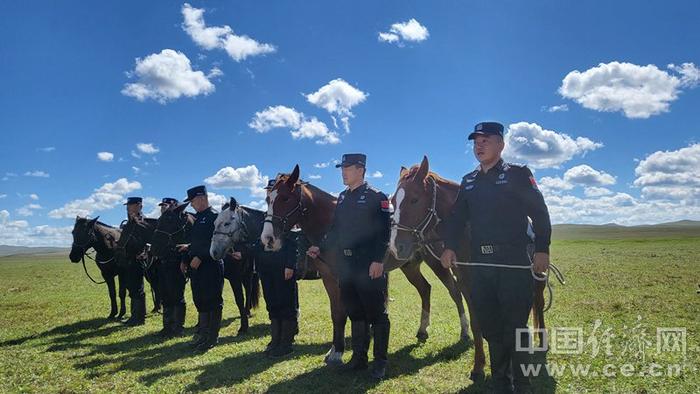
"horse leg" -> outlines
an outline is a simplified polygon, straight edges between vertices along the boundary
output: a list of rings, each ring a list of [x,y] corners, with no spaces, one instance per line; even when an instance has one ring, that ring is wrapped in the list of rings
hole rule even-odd
[[[120,301],[120,306],[119,313],[117,316],[118,319],[121,319],[126,313],[126,279],[125,274],[121,273],[117,275],[119,286],[118,293]]]
[[[544,336],[545,325],[544,316],[544,306],[545,302],[544,297],[544,291],[547,283],[543,281],[535,281],[533,298],[532,314],[533,318],[533,325],[538,336],[539,344],[541,348],[544,344],[545,339]]]
[[[110,298],[110,313],[107,319],[113,319],[117,316],[118,308],[117,310],[116,292],[115,281],[114,277],[103,271],[102,276],[104,280],[107,285],[109,298]]]
[[[427,265],[431,268],[438,278],[447,289],[456,306],[459,315],[461,331],[460,334],[460,338],[467,340],[469,339],[469,319],[466,314],[462,300],[462,295],[460,290],[451,271],[442,267],[441,263],[437,260],[429,257],[426,261]]]
[[[241,335],[245,334],[248,330],[249,326],[248,316],[242,282],[241,283],[241,278],[237,275],[236,277],[228,279],[233,291],[235,301],[239,311],[241,321],[241,325],[238,331],[237,335]]]
[[[331,316],[333,324],[333,342],[332,346],[325,356],[324,360],[327,365],[337,365],[342,364],[342,357],[345,345],[345,327],[347,319],[347,314],[340,298],[340,290],[337,280],[328,267],[324,264],[317,264],[324,286],[330,301]]]
[[[431,301],[430,297],[431,293],[431,286],[420,271],[420,263],[411,263],[402,266],[400,268],[408,280],[417,290],[421,298],[421,314],[420,325],[416,335],[419,342],[423,342],[427,340],[429,336],[427,329],[430,324]]]

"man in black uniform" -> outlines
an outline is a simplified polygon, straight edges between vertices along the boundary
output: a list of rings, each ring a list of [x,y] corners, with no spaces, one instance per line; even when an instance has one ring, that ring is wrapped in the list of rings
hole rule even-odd
[[[196,212],[194,224],[191,231],[191,242],[188,248],[188,254],[183,259],[181,269],[189,272],[194,303],[198,311],[198,331],[191,344],[199,350],[205,351],[213,347],[217,344],[222,315],[223,303],[222,293],[223,289],[223,260],[213,260],[210,254],[211,239],[214,231],[214,222],[217,216],[209,204],[206,187],[202,185],[188,189],[185,202],[189,202]]]
[[[163,309],[163,328],[159,334],[164,337],[178,337],[184,335],[184,322],[186,314],[186,304],[184,296],[184,292],[186,280],[184,275],[180,270],[181,253],[172,250],[160,261],[159,274],[159,285],[161,289]],[[178,200],[174,198],[166,197],[159,204],[162,213],[173,207],[177,207],[179,204]]]
[[[332,225],[321,247],[336,253],[338,263],[337,272],[340,283],[341,298],[351,321],[353,354],[345,369],[358,370],[367,369],[367,354],[369,343],[369,325],[372,325],[374,337],[374,362],[371,373],[374,378],[383,379],[386,369],[390,324],[387,307],[387,275],[383,268],[383,260],[390,235],[390,205],[388,199],[384,193],[368,185],[364,179],[366,168],[366,156],[362,154],[346,154],[336,167],[342,167],[343,183],[349,187],[339,195]],[[319,246],[311,246],[307,253],[312,257],[317,257],[320,252]]]
[[[469,140],[474,140],[474,153],[480,164],[477,169],[464,176],[451,216],[447,220],[446,249],[440,258],[445,269],[454,266],[461,234],[468,221],[471,229],[470,259],[469,274],[472,299],[477,320],[489,345],[493,390],[498,393],[531,392],[530,379],[524,375],[521,365],[526,366],[529,358],[526,350],[515,351],[516,329],[526,329],[533,298],[533,281],[530,265],[535,273],[545,273],[549,266],[549,252],[551,225],[547,207],[530,170],[525,166],[506,163],[500,158],[504,145],[502,125],[493,121],[476,124],[474,132],[469,135]],[[527,234],[530,217],[535,235],[534,263],[530,261],[526,246],[533,241]],[[521,338],[524,348],[529,347],[529,335],[523,334]],[[522,266],[523,269],[508,267],[502,265]]]
[[[146,307],[144,287],[144,266],[137,260],[135,261],[129,261],[125,268],[126,272],[127,286],[130,299],[130,309],[131,313],[129,319],[123,322],[127,326],[137,326],[145,324]],[[134,221],[142,221],[143,217],[142,212],[142,197],[128,197],[126,203],[124,204],[127,208],[127,219],[126,223]]]

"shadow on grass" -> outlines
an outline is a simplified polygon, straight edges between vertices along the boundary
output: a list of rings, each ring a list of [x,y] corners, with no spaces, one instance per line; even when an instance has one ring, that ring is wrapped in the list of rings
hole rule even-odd
[[[39,339],[63,335],[69,336],[76,335],[85,337],[100,336],[105,334],[90,335],[106,325],[115,323],[115,321],[102,318],[94,318],[91,319],[58,326],[44,332],[23,337],[0,342],[0,347],[5,347],[21,345],[30,340]]]

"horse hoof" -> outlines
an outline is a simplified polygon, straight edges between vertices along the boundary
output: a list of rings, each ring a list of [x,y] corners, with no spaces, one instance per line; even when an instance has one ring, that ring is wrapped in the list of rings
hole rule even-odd
[[[482,371],[476,372],[478,371],[471,371],[469,378],[475,383],[482,382],[485,380],[485,373]]]
[[[329,366],[339,366],[343,364],[342,359],[342,352],[337,352],[333,350],[330,350],[326,355],[324,359],[324,362]]]
[[[116,313],[114,313],[110,314],[107,318],[107,320],[117,320],[117,316]]]
[[[416,337],[420,343],[426,342],[429,337],[428,333],[426,332],[417,331]]]

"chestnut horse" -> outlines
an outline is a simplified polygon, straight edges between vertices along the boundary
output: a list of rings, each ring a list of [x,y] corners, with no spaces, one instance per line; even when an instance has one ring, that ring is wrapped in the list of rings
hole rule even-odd
[[[420,165],[414,165],[410,170],[402,166],[396,192],[392,197],[392,202],[395,208],[390,243],[390,252],[399,260],[408,260],[418,253],[437,264],[444,249],[442,220],[449,215],[459,190],[459,184],[443,178],[430,170],[428,158],[424,156]],[[453,270],[458,280],[459,287],[467,303],[471,317],[471,327],[475,344],[475,358],[472,376],[482,374],[485,361],[482,335],[477,321],[475,320],[470,299],[468,280],[468,267],[459,266]],[[545,282],[534,281],[533,321],[536,328],[544,328],[544,293]],[[459,261],[469,261],[469,229],[465,228],[459,250],[456,251]]]
[[[278,250],[281,246],[282,235],[296,225],[300,226],[312,245],[319,245],[329,228],[332,221],[336,203],[335,197],[310,184],[299,181],[299,168],[297,164],[291,174],[278,176],[277,181],[270,193],[266,222],[260,239],[266,247],[272,250]],[[326,363],[339,363],[344,349],[344,332],[347,316],[340,297],[337,278],[335,274],[335,256],[331,253],[323,253],[319,258],[312,261],[320,274],[330,300],[333,325],[333,344],[326,356]],[[429,322],[430,300],[430,285],[420,272],[420,256],[416,256],[410,263],[395,260],[388,252],[384,260],[386,270],[400,268],[422,297],[423,310],[420,327],[417,336],[421,340],[427,339],[427,326]],[[431,267],[449,290],[458,309],[462,323],[462,336],[468,338],[467,328],[468,324],[461,299],[461,295],[451,274],[443,269],[439,263]]]

